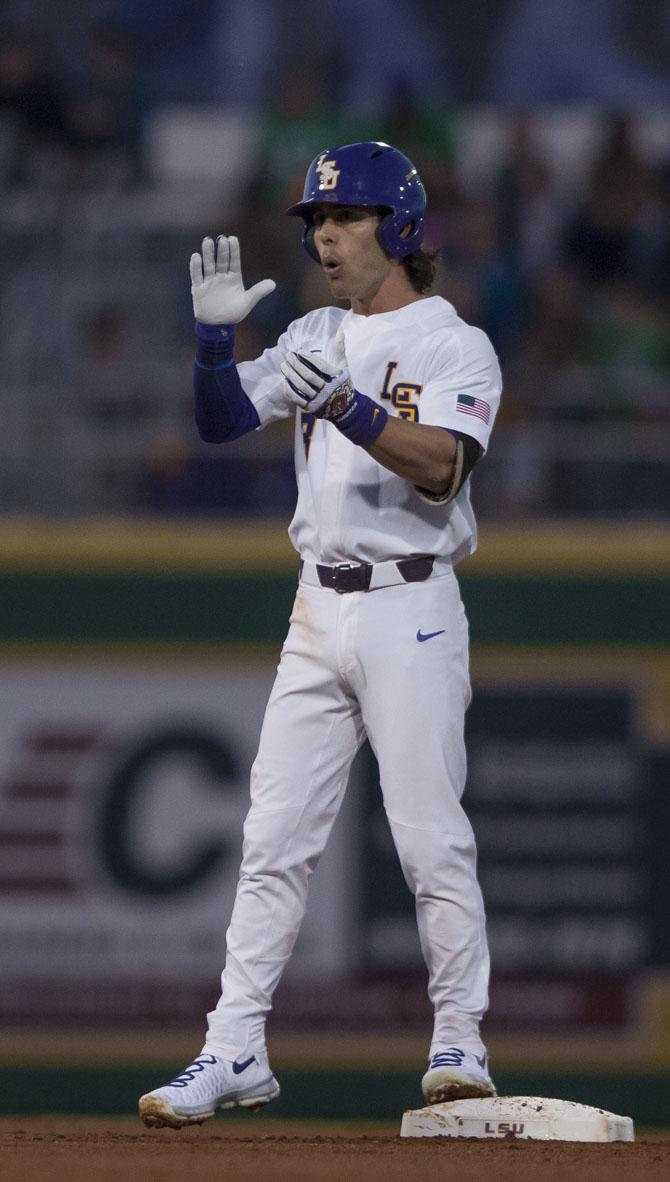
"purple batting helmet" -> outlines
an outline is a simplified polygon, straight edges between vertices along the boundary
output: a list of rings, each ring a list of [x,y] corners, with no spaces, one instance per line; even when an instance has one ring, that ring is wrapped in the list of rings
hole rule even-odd
[[[373,141],[351,144],[321,152],[311,163],[306,176],[302,200],[288,208],[287,213],[304,217],[303,244],[312,258],[320,260],[313,241],[312,208],[325,204],[384,207],[388,212],[377,227],[377,237],[382,248],[394,257],[401,258],[418,250],[422,243],[426,203],[425,189],[411,161],[396,149],[385,143]],[[405,236],[400,233],[409,226],[409,230]]]

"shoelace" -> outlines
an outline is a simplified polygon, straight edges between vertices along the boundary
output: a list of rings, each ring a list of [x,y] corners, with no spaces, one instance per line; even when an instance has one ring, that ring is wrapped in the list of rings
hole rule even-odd
[[[465,1052],[459,1048],[453,1047],[445,1051],[434,1054],[430,1063],[430,1068],[450,1066],[461,1067],[465,1056]]]
[[[194,1079],[196,1075],[204,1070],[206,1066],[216,1063],[216,1058],[210,1055],[198,1058],[176,1078],[170,1081],[168,1086],[185,1087]]]

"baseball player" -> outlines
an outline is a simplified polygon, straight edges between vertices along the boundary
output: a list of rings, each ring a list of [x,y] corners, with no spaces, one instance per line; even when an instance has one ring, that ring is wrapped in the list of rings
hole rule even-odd
[[[287,211],[304,219],[303,246],[325,272],[333,296],[351,306],[319,308],[291,324],[275,346],[253,362],[234,364],[234,328],[275,285],[267,279],[244,291],[237,238],[206,239],[190,261],[197,342],[195,373],[196,419],[203,439],[220,443],[294,414],[298,499],[289,534],[300,558],[298,589],[251,776],[251,807],[245,823],[241,872],[228,933],[221,992],[200,1055],[175,1080],[140,1098],[140,1114],[146,1124],[179,1127],[211,1117],[217,1108],[259,1107],[280,1094],[266,1050],[265,1027],[274,992],[296,940],[306,903],[308,884],[340,807],[353,758],[367,736],[378,761],[384,805],[406,882],[415,896],[419,937],[428,972],[435,1024],[422,1088],[427,1102],[495,1095],[478,1026],[487,1004],[489,962],[473,832],[460,803],[466,776],[464,714],[470,699],[467,622],[453,567],[476,547],[476,530],[469,494],[469,473],[487,445],[502,389],[494,348],[482,331],[463,322],[447,300],[426,294],[434,276],[434,256],[421,248],[426,204],[425,190],[410,160],[389,145],[370,141],[327,150],[311,162],[302,200]]]

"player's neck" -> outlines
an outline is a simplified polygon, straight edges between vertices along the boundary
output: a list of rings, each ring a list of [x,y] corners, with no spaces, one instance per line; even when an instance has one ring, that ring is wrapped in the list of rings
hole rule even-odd
[[[365,316],[397,310],[402,307],[421,299],[425,298],[412,287],[404,268],[397,266],[392,269],[378,288],[373,292],[360,297],[351,297],[351,310],[356,314]]]

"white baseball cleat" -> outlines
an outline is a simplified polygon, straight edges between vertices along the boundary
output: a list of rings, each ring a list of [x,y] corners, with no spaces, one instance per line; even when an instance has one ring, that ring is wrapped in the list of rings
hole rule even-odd
[[[431,1057],[429,1067],[422,1080],[422,1089],[424,1097],[429,1105],[450,1101],[497,1096],[496,1089],[488,1073],[486,1051],[480,1056],[456,1047],[449,1047],[434,1053]]]
[[[199,1124],[213,1116],[216,1110],[238,1107],[254,1109],[259,1108],[279,1095],[280,1089],[265,1057],[252,1055],[239,1060],[224,1060],[204,1052],[179,1075],[168,1084],[142,1096],[139,1101],[139,1114],[146,1127],[165,1127],[180,1128],[188,1124]]]

